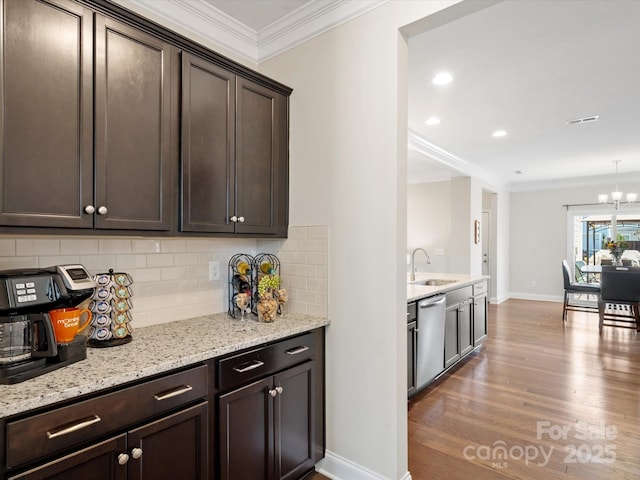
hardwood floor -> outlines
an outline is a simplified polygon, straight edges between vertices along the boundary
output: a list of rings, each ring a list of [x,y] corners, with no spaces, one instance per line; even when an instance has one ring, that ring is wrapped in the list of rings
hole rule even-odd
[[[566,327],[562,323],[562,305],[558,303],[510,300],[498,306],[490,305],[490,335],[480,352],[409,403],[409,469],[414,480],[441,479],[640,479],[640,335],[630,330],[608,327],[599,336],[597,313],[570,312]]]
[[[571,311],[565,327],[562,322],[562,303],[510,300],[500,305],[491,305],[489,310],[490,334],[482,349],[410,402],[408,416],[409,446],[409,469],[413,480],[471,480],[530,479],[631,480],[640,478],[640,335],[630,330],[605,327],[601,337],[598,333],[598,314]],[[327,480],[323,475],[316,473],[308,480]],[[499,456],[499,447],[506,447],[506,454]]]

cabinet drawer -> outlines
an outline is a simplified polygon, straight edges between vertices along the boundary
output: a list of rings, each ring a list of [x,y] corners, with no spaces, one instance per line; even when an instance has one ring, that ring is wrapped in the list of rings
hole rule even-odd
[[[314,357],[315,346],[313,332],[302,335],[273,344],[254,349],[250,351],[234,355],[217,361],[217,388],[222,391],[238,386]]]
[[[471,285],[464,287],[446,293],[446,300],[447,306],[462,302],[469,299],[473,296],[473,291]]]
[[[487,281],[482,281],[484,282],[480,282],[473,285],[473,296],[477,295],[488,292],[487,291]]]
[[[197,367],[123,389],[115,392],[79,402],[20,420],[8,422],[6,427],[7,441],[7,468],[16,467],[107,434],[113,433],[162,413],[172,410],[207,395],[208,391],[208,374],[206,364]]]
[[[417,316],[417,313],[416,302],[412,302],[414,303],[409,303],[407,306],[407,322],[411,322],[416,320]]]

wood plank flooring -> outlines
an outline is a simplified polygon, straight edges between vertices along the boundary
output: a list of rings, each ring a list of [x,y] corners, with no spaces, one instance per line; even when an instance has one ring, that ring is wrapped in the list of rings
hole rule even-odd
[[[460,479],[640,479],[640,335],[630,330],[606,327],[601,337],[598,333],[598,315],[592,313],[570,312],[566,327],[562,322],[562,305],[558,303],[510,300],[502,304],[490,306],[490,335],[481,351],[409,403],[409,469],[414,480],[439,479],[455,480]]]
[[[623,480],[640,479],[640,335],[630,330],[605,327],[601,337],[598,333],[598,316],[592,313],[570,312],[567,324],[562,323],[562,303],[511,300],[489,307],[490,334],[482,349],[410,402],[408,418],[409,444],[409,470],[414,480],[497,480],[506,479]],[[310,480],[326,480],[325,476],[315,473]]]

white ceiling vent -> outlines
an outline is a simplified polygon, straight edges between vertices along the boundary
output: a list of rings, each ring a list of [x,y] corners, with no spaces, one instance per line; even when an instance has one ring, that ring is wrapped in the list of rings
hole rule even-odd
[[[595,115],[596,116],[592,116],[586,117],[570,120],[565,123],[569,124],[580,124],[584,123],[595,122],[599,120],[599,116]]]

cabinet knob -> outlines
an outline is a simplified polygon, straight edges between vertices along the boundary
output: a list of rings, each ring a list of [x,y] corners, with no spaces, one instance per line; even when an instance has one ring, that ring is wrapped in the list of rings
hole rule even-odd
[[[130,456],[125,453],[120,453],[117,458],[119,465],[125,465],[128,461]]]
[[[268,392],[270,396],[274,397],[279,393],[275,390],[277,389],[270,389]]]
[[[239,216],[241,217],[238,217],[238,222],[243,223],[244,223],[245,219],[243,216]]]
[[[237,223],[238,221],[238,217],[234,215],[235,216],[230,217],[230,221],[234,223]]]
[[[100,215],[106,215],[108,212],[108,210],[106,206],[101,206],[97,209],[97,213]]]
[[[134,459],[138,459],[142,456],[143,452],[144,451],[140,448],[136,448],[138,447],[131,449],[131,457]]]
[[[278,385],[275,389],[278,394],[282,394],[283,390],[283,387],[279,386]]]
[[[95,207],[92,205],[88,205],[84,207],[84,212],[87,214],[91,214],[95,213]]]

